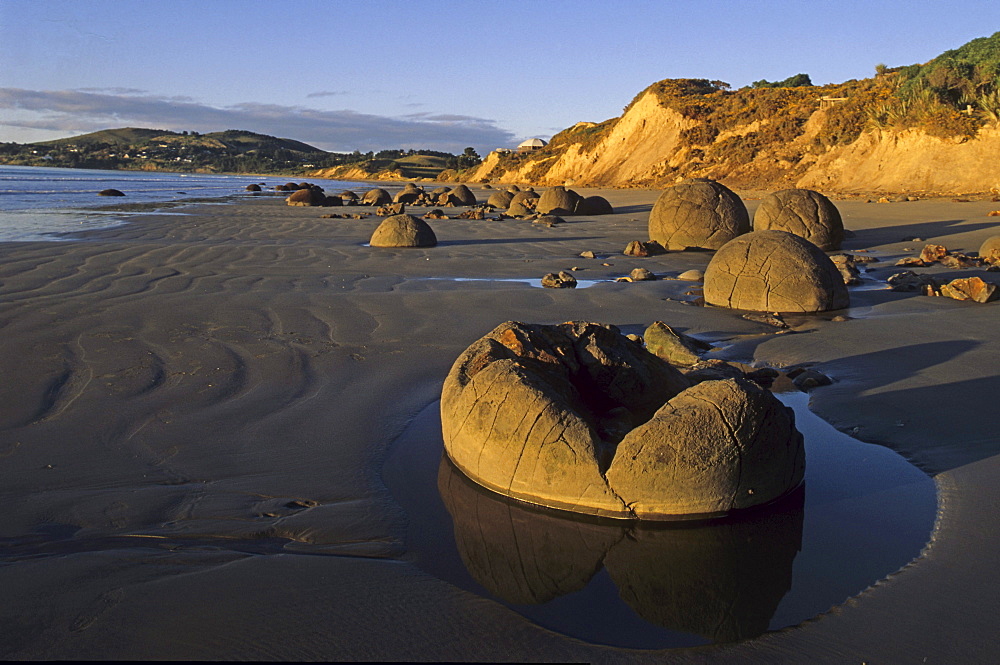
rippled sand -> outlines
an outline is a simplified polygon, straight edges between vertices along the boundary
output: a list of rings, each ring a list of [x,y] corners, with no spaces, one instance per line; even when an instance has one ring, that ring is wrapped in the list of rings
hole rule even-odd
[[[915,563],[815,621],[739,644],[671,652],[670,659],[744,662],[807,661],[955,662],[996,658],[1000,602],[1000,439],[992,406],[1000,385],[1000,303],[977,305],[871,289],[854,291],[850,322],[832,322],[829,315],[790,318],[795,334],[780,334],[728,311],[684,305],[688,282],[606,283],[582,290],[545,290],[514,282],[456,281],[426,277],[531,278],[576,266],[581,279],[612,279],[640,265],[664,276],[707,265],[709,254],[687,252],[636,260],[620,253],[629,240],[645,238],[645,217],[658,192],[607,191],[618,213],[541,229],[519,221],[437,221],[438,248],[383,251],[362,246],[380,220],[321,220],[319,209],[289,208],[274,196],[190,209],[190,215],[143,215],[124,226],[81,234],[75,242],[0,243],[0,555],[0,586],[5,590],[0,631],[0,656],[11,659],[133,658],[391,660],[662,660],[665,655],[594,646],[547,631],[494,602],[469,594],[422,572],[406,558],[406,517],[381,482],[381,461],[412,417],[435,400],[452,361],[469,343],[507,318],[547,324],[588,318],[638,333],[656,319],[711,340],[730,340],[729,356],[777,365],[814,361],[838,382],[813,393],[813,409],[842,430],[894,447],[935,478],[940,492],[939,520],[932,543]],[[920,251],[909,235],[971,253],[995,230],[989,202],[926,201],[881,205],[837,202],[855,236],[844,247],[884,257],[869,275],[885,279],[895,259]],[[579,258],[588,248],[604,258]]]

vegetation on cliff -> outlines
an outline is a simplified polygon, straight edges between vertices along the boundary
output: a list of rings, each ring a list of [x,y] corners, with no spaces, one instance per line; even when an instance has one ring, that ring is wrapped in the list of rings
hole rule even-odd
[[[636,104],[652,95],[659,107],[675,112],[680,133],[663,146],[663,162],[641,179],[615,183],[613,174],[605,176],[607,181],[594,180],[592,184],[656,185],[691,176],[726,177],[747,186],[773,181],[778,168],[789,182],[828,151],[854,143],[866,132],[918,130],[930,136],[961,142],[976,137],[982,128],[1000,122],[1000,32],[944,53],[925,64],[892,68],[877,64],[873,78],[816,86],[804,72],[776,82],[762,80],[734,91],[726,82],[701,79],[668,79],[651,84],[626,106],[622,116],[599,123],[579,123],[555,135],[547,146],[533,153],[498,155],[487,178],[495,179],[513,171],[525,181],[544,183],[551,169],[553,181],[564,178],[559,158],[573,151],[597,164],[603,152],[625,150],[605,142]],[[641,141],[641,131],[635,132],[634,141]]]

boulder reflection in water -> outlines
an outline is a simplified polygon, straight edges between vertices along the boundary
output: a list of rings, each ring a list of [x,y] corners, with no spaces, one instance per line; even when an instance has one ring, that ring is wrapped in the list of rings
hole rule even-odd
[[[650,527],[636,523],[574,519],[552,511],[534,509],[483,490],[469,480],[443,457],[438,474],[438,490],[452,518],[458,550],[470,574],[495,596],[514,604],[540,604],[583,588],[604,566],[625,602],[646,621],[673,630],[696,634],[715,642],[728,642],[754,637],[765,632],[780,601],[791,587],[793,560],[801,548],[804,495],[802,487],[774,504],[731,518],[695,524],[680,523]]]

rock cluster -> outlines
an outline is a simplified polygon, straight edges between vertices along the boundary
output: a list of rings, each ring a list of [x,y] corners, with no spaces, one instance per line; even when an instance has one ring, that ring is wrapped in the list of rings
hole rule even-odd
[[[706,381],[693,386],[680,372],[610,326],[580,322],[549,326],[506,322],[470,346],[456,361],[443,385],[441,405],[445,449],[452,462],[473,481],[491,490],[527,502],[591,515],[658,520],[721,514],[771,501],[798,486],[804,472],[804,449],[791,412],[770,394],[746,378]]]
[[[695,180],[676,185],[665,190],[656,201],[650,213],[648,226],[650,239],[657,242],[668,250],[702,249],[717,250],[734,238],[751,230],[749,216],[742,201],[736,194],[720,183],[707,180]]]
[[[839,250],[844,237],[844,229],[841,216],[837,208],[827,197],[813,190],[803,189],[788,189],[769,194],[762,199],[754,215],[753,222],[753,230],[776,230],[785,231],[803,237],[825,251]]]
[[[816,312],[846,308],[849,304],[849,294],[837,267],[820,249],[802,237],[782,231],[755,231],[740,236],[726,244],[714,255],[705,271],[704,282],[704,297],[708,304],[738,309],[765,312]]]
[[[548,273],[541,278],[541,285],[546,288],[577,288],[578,282],[573,275],[565,271],[561,271],[557,273]]]
[[[892,291],[905,292],[917,292],[927,296],[942,296],[962,301],[967,300],[980,303],[985,303],[996,300],[999,295],[996,285],[985,281],[978,277],[953,279],[949,282],[940,282],[935,278],[928,275],[919,275],[910,271],[904,271],[889,277],[887,281]]]
[[[980,266],[984,262],[981,258],[973,257],[957,252],[951,252],[945,246],[933,244],[926,244],[919,257],[909,257],[898,260],[896,266],[926,267],[936,263],[948,268],[956,269]],[[979,255],[982,257],[982,250]]]

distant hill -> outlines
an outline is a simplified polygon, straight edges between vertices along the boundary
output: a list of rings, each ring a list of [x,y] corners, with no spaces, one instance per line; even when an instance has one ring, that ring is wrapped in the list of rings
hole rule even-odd
[[[434,178],[445,169],[478,164],[480,158],[434,151],[385,150],[378,153],[331,153],[297,140],[275,137],[242,130],[228,130],[204,134],[140,128],[117,128],[72,137],[28,144],[0,143],[0,163],[22,165],[133,170],[155,170],[240,173],[309,174],[348,165],[369,178],[380,172],[393,172],[400,178]]]
[[[874,77],[821,86],[812,86],[806,73],[775,83],[761,81],[735,91],[725,82],[700,79],[668,79],[654,83],[637,95],[620,116],[600,123],[578,123],[555,135],[546,147],[530,153],[490,153],[481,165],[457,177],[467,180],[528,183],[541,185],[568,184],[619,187],[668,185],[689,177],[713,178],[744,189],[807,187],[833,192],[892,192],[965,193],[1000,189],[1000,170],[994,156],[1000,152],[1000,32],[944,53],[925,64],[891,68],[877,64]]]

